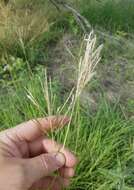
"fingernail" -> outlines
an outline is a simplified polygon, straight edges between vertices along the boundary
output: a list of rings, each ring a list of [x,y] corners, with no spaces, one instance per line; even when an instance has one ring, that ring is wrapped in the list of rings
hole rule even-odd
[[[56,157],[55,155],[57,161],[62,165],[66,164],[65,163],[65,158],[64,154],[60,153],[56,153]]]

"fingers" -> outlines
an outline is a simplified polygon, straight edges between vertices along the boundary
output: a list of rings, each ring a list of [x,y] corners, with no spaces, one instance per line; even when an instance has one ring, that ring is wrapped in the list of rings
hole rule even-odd
[[[43,143],[44,137],[40,137],[34,141],[30,142],[29,142],[28,146],[29,150],[29,153],[30,157],[34,157],[44,153],[46,153],[45,149],[43,145]]]
[[[24,165],[27,176],[27,181],[31,184],[32,184],[37,181],[46,176],[48,176],[52,174],[53,172],[58,171],[58,169],[64,166],[65,162],[65,158],[63,154],[61,153],[49,153],[47,154],[43,154],[37,157],[33,157],[35,158],[25,160]]]
[[[60,152],[64,154],[66,161],[65,166],[70,168],[75,167],[75,166],[77,163],[77,159],[74,154],[70,152],[67,148],[62,148],[62,145],[59,144],[52,140],[48,139],[44,139],[43,141],[43,145],[46,152],[50,153],[53,152]]]
[[[42,151],[43,149],[43,154],[37,157],[35,157],[25,162],[27,162],[28,169],[27,173],[29,173],[29,176],[33,176],[31,178],[34,182],[40,179],[45,176],[47,176],[51,174],[55,171],[59,171],[60,175],[64,178],[68,178],[73,177],[74,173],[74,168],[77,163],[77,160],[74,154],[69,151],[69,150],[65,148],[63,150],[62,145],[60,145],[54,141],[49,139],[38,139],[30,144],[31,152],[35,155],[34,156],[40,152],[38,152],[39,150]],[[60,158],[56,157],[60,154]],[[60,149],[60,153],[59,151]]]
[[[68,168],[64,167],[59,169],[59,174],[60,172],[61,177],[66,178],[72,178],[75,174],[75,170],[72,168]]]
[[[48,133],[46,132],[54,130],[63,126],[69,122],[69,118],[64,116],[53,116],[45,118],[40,118],[35,120],[31,120],[27,122],[21,124],[16,127],[5,131],[1,133],[0,132],[0,136],[4,136],[4,133],[9,134],[15,138],[15,141],[27,141],[29,142],[34,140],[42,136],[43,133]]]
[[[59,152],[63,153],[66,159],[66,167],[74,167],[77,163],[77,159],[75,155],[66,148],[64,148],[63,150],[62,145],[59,144],[53,140],[49,139],[45,139],[42,137],[34,141],[29,143],[29,146],[28,144],[30,154],[32,157],[35,156],[37,156],[44,153],[48,153]]]
[[[70,183],[69,179],[65,179],[57,176],[58,177],[47,177],[38,181],[38,182],[34,184],[30,190],[42,189],[43,190],[49,189],[54,190],[62,190],[64,186],[65,187],[69,187],[68,186]]]
[[[32,156],[36,156],[40,154],[53,151],[57,151],[58,148],[62,146],[60,145],[54,141],[49,139],[40,138],[33,142],[29,144],[30,151]],[[75,172],[73,167],[75,166],[77,162],[77,160],[75,156],[67,149],[64,149],[63,152],[65,156],[66,157],[70,156],[71,153],[71,158],[64,158],[68,161],[65,164],[66,166],[59,169],[59,173],[62,177],[66,178],[70,178],[74,176]],[[73,160],[76,160],[76,161],[69,161],[73,156]],[[50,148],[47,146],[51,145],[51,147]],[[73,164],[72,162],[73,162],[75,163]],[[49,144],[48,142],[49,140]],[[72,165],[72,169],[71,167]]]

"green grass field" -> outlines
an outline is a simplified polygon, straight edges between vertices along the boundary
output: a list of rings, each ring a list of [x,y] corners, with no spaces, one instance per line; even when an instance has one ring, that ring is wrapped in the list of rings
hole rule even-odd
[[[71,0],[67,1],[82,14],[89,21],[97,36],[97,44],[103,44],[103,49],[101,53],[102,59],[96,69],[97,74],[86,87],[74,107],[73,112],[68,112],[69,103],[65,104],[64,109],[59,113],[69,115],[72,119],[71,125],[50,135],[60,143],[64,143],[79,157],[79,163],[76,169],[76,174],[69,189],[72,190],[134,190],[134,119],[133,115],[134,111],[134,93],[133,66],[134,56],[133,52],[134,48],[134,1],[90,0]],[[65,103],[71,89],[75,82],[75,70],[78,66],[78,54],[81,42],[84,36],[83,31],[73,15],[61,7],[59,12],[55,6],[48,1],[41,0],[37,2],[36,0],[19,0],[11,1],[5,6],[1,0],[0,5],[0,114],[0,130],[13,127],[19,123],[34,118],[47,116],[50,114],[47,103],[44,97],[44,92],[48,90],[42,85],[46,81],[45,76],[45,68],[52,81],[48,83],[51,107],[51,114],[57,114],[57,110]],[[37,107],[26,95],[30,92],[39,105]]]

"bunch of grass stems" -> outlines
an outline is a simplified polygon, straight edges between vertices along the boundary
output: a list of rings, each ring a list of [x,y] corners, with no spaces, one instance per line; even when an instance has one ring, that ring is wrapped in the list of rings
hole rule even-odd
[[[0,43],[3,47],[8,48],[9,48],[13,46],[18,45],[22,48],[22,51],[25,51],[23,46],[26,45],[31,45],[33,44],[42,37],[42,34],[47,31],[49,27],[48,23],[48,19],[47,15],[44,11],[33,5],[32,9],[28,8],[24,8],[22,2],[20,2],[20,8],[18,5],[17,7],[18,3],[17,1],[9,1],[8,5],[4,5],[4,0],[0,2]],[[24,54],[25,56],[25,52],[23,52]]]
[[[83,91],[87,85],[91,80],[95,74],[95,69],[97,65],[100,61],[100,53],[102,49],[102,44],[98,47],[96,47],[96,37],[93,31],[90,34],[85,36],[83,41],[82,41],[78,58],[79,60],[77,64],[77,73],[76,86],[73,87],[65,101],[64,104],[59,107],[58,107],[56,111],[53,110],[55,102],[55,94],[52,93],[52,85],[51,78],[48,79],[47,75],[47,71],[45,69],[45,80],[43,85],[42,80],[41,78],[40,80],[41,84],[43,92],[44,92],[44,98],[46,102],[47,106],[47,113],[40,107],[37,101],[33,96],[30,91],[27,90],[27,96],[30,100],[36,107],[38,109],[43,112],[44,116],[58,115],[63,114],[70,117],[70,121],[66,129],[63,145],[62,149],[63,148],[65,147],[70,129],[71,124],[72,120],[75,120],[75,124],[77,123],[76,146],[75,150],[77,153],[77,142],[79,135],[79,127],[80,129],[79,122],[79,111],[80,97]],[[51,132],[53,140],[54,139],[53,130],[52,128]],[[64,113],[62,111],[66,110]],[[41,128],[40,125],[39,123],[39,127]],[[44,132],[45,134],[45,131],[41,131]]]

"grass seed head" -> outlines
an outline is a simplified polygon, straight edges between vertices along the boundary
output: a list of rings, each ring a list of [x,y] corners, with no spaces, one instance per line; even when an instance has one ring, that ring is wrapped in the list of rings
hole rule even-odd
[[[90,81],[95,74],[95,69],[97,65],[100,61],[101,57],[100,58],[100,53],[102,49],[102,45],[96,48],[96,37],[93,31],[90,34],[84,37],[84,43],[83,43],[85,47],[84,48],[84,55],[82,55],[80,56],[78,72],[77,86],[76,91],[76,98],[80,96],[82,92],[85,87]]]

